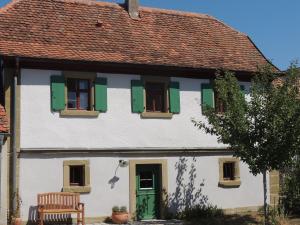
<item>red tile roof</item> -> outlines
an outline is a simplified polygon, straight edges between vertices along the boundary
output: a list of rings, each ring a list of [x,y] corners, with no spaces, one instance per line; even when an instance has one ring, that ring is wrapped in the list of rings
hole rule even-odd
[[[0,55],[41,58],[104,62],[141,64],[210,69],[221,68],[239,71],[256,71],[257,66],[270,63],[255,46],[248,36],[235,30],[216,19],[207,15],[141,7],[139,20],[132,20],[123,6],[113,3],[98,2],[91,0],[13,0],[13,2],[0,9]]]
[[[0,133],[7,133],[9,130],[9,126],[7,117],[6,112],[3,106],[1,104],[0,107]]]

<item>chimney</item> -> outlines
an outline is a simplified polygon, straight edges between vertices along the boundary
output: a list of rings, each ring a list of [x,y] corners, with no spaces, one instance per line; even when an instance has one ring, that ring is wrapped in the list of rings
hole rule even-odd
[[[129,14],[131,18],[136,20],[139,19],[139,0],[125,0],[126,6]]]

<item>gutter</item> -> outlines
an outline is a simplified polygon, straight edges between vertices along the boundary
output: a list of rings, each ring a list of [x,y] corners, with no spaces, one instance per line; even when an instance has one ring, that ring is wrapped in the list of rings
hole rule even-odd
[[[16,137],[16,129],[17,131],[16,122],[16,111],[17,103],[16,99],[17,95],[17,85],[20,67],[19,66],[19,59],[20,58],[16,57],[15,68],[14,78],[13,80],[12,95],[11,102],[12,100],[11,106],[12,104],[11,118],[10,118],[13,124],[12,125],[12,171],[11,175],[12,183],[12,194],[11,192],[12,198],[12,213],[16,213],[17,209],[18,194],[17,185],[17,158]]]

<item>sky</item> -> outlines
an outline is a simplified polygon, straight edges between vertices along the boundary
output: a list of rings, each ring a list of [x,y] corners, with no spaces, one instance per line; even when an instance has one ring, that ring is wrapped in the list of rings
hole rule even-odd
[[[217,18],[234,28],[248,35],[268,59],[272,61],[275,66],[279,67],[279,69],[284,70],[288,68],[291,62],[298,60],[300,61],[300,0],[140,0],[140,5],[150,7],[170,9],[185,11],[208,14]],[[109,2],[123,3],[125,0],[102,0]],[[0,6],[4,5],[10,0],[0,0]]]

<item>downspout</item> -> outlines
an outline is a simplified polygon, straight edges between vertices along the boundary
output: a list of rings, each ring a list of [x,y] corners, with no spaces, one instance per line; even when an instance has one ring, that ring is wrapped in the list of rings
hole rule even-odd
[[[12,108],[11,119],[13,123],[12,126],[12,153],[12,209],[12,213],[17,213],[18,207],[17,201],[18,201],[17,179],[17,157],[16,138],[16,111],[17,103],[16,99],[17,95],[17,85],[19,73],[19,59],[20,58],[16,57],[16,65],[13,82],[12,104]]]

